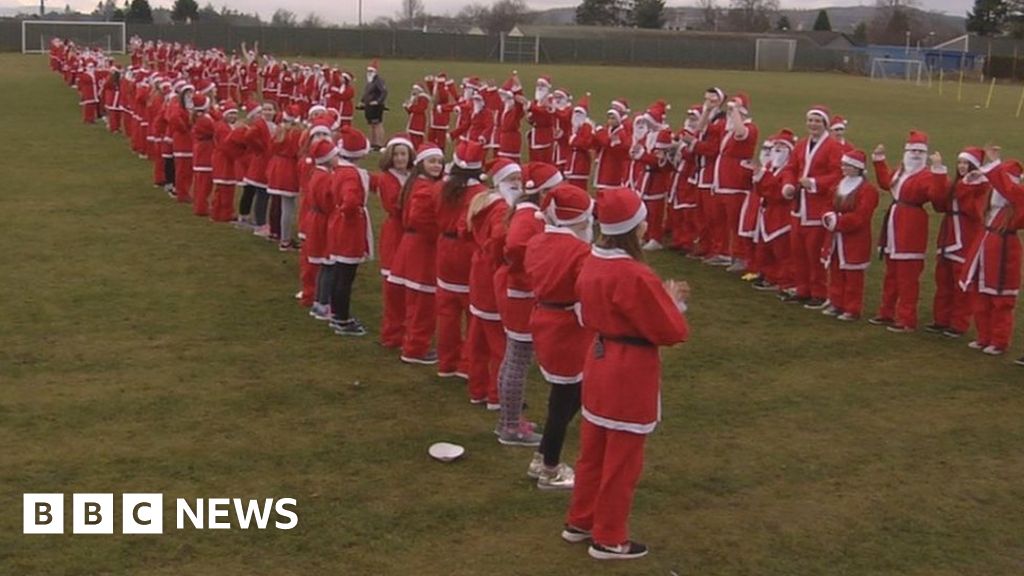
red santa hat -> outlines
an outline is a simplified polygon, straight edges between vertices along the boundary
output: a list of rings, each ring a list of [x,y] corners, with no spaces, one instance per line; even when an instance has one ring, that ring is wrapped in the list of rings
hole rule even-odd
[[[549,76],[544,75],[537,78],[536,84],[550,87],[551,85],[551,80]]]
[[[904,149],[906,151],[913,151],[928,152],[928,137],[926,133],[916,130],[911,130],[908,136]]]
[[[414,94],[426,94],[427,92],[426,88],[420,83],[415,83],[412,85],[411,92]]]
[[[985,153],[983,149],[978,147],[967,147],[958,154],[958,160],[962,160],[967,162],[975,169],[980,169],[984,162]]]
[[[522,91],[522,88],[515,76],[510,76],[503,84],[499,90],[500,94],[507,97],[512,96]]]
[[[259,115],[262,109],[259,103],[258,103],[253,100],[248,100],[244,106],[246,114],[247,119],[252,119]]]
[[[331,125],[332,121],[329,117],[320,117],[313,121],[313,124],[309,131],[309,136],[311,139],[320,136],[330,138],[332,137],[332,129]]]
[[[629,107],[628,102],[625,98],[618,98],[612,100],[610,105],[612,110],[616,111],[620,117],[627,114],[631,111]]]
[[[365,156],[370,150],[369,142],[363,133],[357,129],[350,126],[347,126],[341,129],[338,143],[339,153],[343,158],[350,159],[359,159]]]
[[[221,102],[219,106],[223,115],[225,115],[238,112],[238,106],[232,99],[228,99]]]
[[[198,92],[202,94],[206,94],[211,92],[215,90],[216,84],[211,80],[207,78],[200,78],[196,83]]]
[[[791,149],[795,148],[796,140],[796,136],[793,131],[787,128],[783,128],[770,139],[775,143],[780,143],[785,145]]]
[[[845,153],[842,157],[842,163],[859,169],[862,171],[866,170],[867,164],[867,157],[864,151],[860,150],[853,150]]]
[[[645,115],[649,120],[657,126],[660,126],[664,124],[665,116],[666,112],[672,108],[662,100],[658,100],[650,106],[645,113]]]
[[[640,196],[632,189],[625,187],[598,190],[596,202],[597,215],[601,233],[606,236],[615,236],[629,233],[645,220],[647,215],[647,210]]]
[[[340,74],[341,79],[349,83],[353,81],[353,77],[351,73],[347,70],[343,70]]]
[[[209,106],[209,99],[203,94],[197,94],[193,99],[193,104],[194,110],[199,111],[206,111]]]
[[[282,119],[286,122],[298,122],[301,118],[301,108],[297,105],[293,104],[286,107],[282,109]]]
[[[465,170],[481,170],[483,167],[483,162],[485,150],[480,143],[471,141],[461,141],[456,147],[453,160],[454,165]]]
[[[408,147],[411,152],[417,148],[413,144],[410,136],[405,133],[398,133],[391,137],[386,144],[386,148],[390,150],[393,146],[400,145],[404,145]]]
[[[415,164],[418,164],[431,157],[444,158],[444,151],[438,146],[431,142],[423,142],[416,150]]]
[[[374,58],[367,67],[367,70],[375,73],[379,72],[380,67],[378,58]]]
[[[339,152],[338,148],[331,139],[322,139],[314,143],[310,151],[310,155],[316,164],[325,164],[333,161]]]
[[[587,221],[592,217],[594,203],[588,194],[577,186],[568,184],[559,184],[550,190],[541,203],[540,207],[547,219],[558,226],[570,226]]]
[[[673,134],[671,130],[667,129],[662,129],[657,134],[655,145],[655,149],[662,149],[662,150],[671,148],[673,143]]]
[[[807,111],[806,116],[809,119],[813,117],[819,117],[826,126],[830,124],[831,120],[831,115],[828,108],[822,105],[814,105]]]
[[[687,116],[700,117],[703,111],[703,104],[695,104],[690,106],[687,110]]]
[[[573,112],[582,111],[585,115],[589,113],[589,106],[590,92],[586,92],[581,98],[580,97],[573,108]]]
[[[742,114],[749,115],[750,105],[750,96],[744,92],[738,92],[729,99],[734,102]]]
[[[559,96],[565,99],[569,99],[570,95],[567,89],[561,88],[557,88],[551,93],[558,98]]]
[[[513,175],[522,173],[522,167],[516,162],[507,158],[498,158],[493,162],[489,168],[486,179],[491,181],[495,185]]]
[[[559,184],[563,181],[563,176],[554,165],[544,162],[529,162],[524,169],[525,189],[527,194],[536,194],[549,189]]]
[[[848,123],[846,119],[839,115],[835,115],[832,119],[829,127],[831,130],[842,129],[846,129]]]
[[[327,114],[328,110],[325,106],[318,104],[310,107],[307,113],[307,118],[312,118],[315,114],[322,113]]]
[[[1022,175],[1024,172],[1024,166],[1022,166],[1021,162],[1017,160],[1007,160],[1002,162],[1002,167],[1006,175],[1010,178],[1013,183],[1017,184],[1021,184]]]

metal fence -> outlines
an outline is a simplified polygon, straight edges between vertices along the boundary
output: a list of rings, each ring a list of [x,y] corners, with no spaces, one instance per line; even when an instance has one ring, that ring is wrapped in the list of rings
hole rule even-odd
[[[500,37],[449,33],[431,33],[403,30],[261,27],[251,27],[199,22],[185,25],[128,24],[127,35],[150,40],[176,41],[202,48],[221,47],[232,51],[245,41],[251,48],[258,41],[261,50],[280,55],[316,57],[381,57],[409,59],[497,61],[502,57]],[[540,62],[559,64],[605,64],[748,70],[755,69],[756,35],[717,35],[680,33],[679,35],[637,36],[610,35],[606,37],[580,38],[541,37],[536,57]],[[798,37],[794,65],[794,70],[813,71],[841,70],[859,73],[864,68],[855,52],[822,48],[806,38]],[[0,50],[20,50],[20,22],[4,21],[0,23]],[[532,44],[534,38],[524,38],[519,43]]]

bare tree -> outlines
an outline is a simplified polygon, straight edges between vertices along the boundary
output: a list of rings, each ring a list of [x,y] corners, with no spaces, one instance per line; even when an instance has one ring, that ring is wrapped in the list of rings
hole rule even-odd
[[[424,5],[422,0],[402,0],[402,8],[396,19],[404,25],[410,28],[416,28],[421,25],[426,15]]]
[[[779,0],[731,0],[728,16],[729,26],[738,31],[747,32],[763,32],[771,29],[771,23],[779,9]]]
[[[301,26],[307,28],[323,28],[327,25],[324,20],[321,16],[314,12],[309,12],[305,18],[301,21]]]
[[[697,7],[701,10],[702,18],[702,23],[701,28],[707,30],[717,30],[719,21],[720,11],[718,6],[715,0],[698,0]]]

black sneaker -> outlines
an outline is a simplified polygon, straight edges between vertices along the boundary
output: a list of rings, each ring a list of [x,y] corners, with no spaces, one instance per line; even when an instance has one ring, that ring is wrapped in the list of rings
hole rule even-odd
[[[829,301],[824,299],[818,298],[810,298],[805,302],[803,308],[811,310],[822,310],[829,305]]]
[[[923,328],[925,332],[934,333],[944,333],[948,327],[934,323],[927,325]]]
[[[943,331],[943,335],[949,338],[960,338],[964,333],[960,331],[950,328]]]
[[[605,546],[595,543],[591,545],[588,551],[589,555],[593,558],[601,560],[624,560],[640,558],[648,554],[648,549],[646,545],[635,542],[628,542],[615,546]]]
[[[766,291],[775,290],[776,286],[770,282],[764,279],[755,280],[752,284],[753,288],[760,291]]]
[[[403,354],[400,358],[402,362],[409,364],[430,365],[438,364],[438,356],[436,350],[430,350],[421,357],[417,357],[407,356]]]
[[[579,543],[591,539],[591,532],[566,524],[561,534],[562,539],[571,543]]]
[[[867,321],[869,324],[881,326],[887,326],[893,324],[893,319],[879,316],[868,319]]]
[[[1014,364],[1022,366],[1024,366],[1024,356],[1022,356],[1014,361]]]
[[[367,331],[363,325],[356,319],[352,318],[347,321],[332,323],[332,328],[335,334],[341,336],[363,336],[367,334]]]

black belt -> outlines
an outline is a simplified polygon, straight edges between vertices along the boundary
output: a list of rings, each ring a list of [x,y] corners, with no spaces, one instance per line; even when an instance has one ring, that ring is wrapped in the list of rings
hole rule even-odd
[[[417,230],[415,229],[407,228],[403,230],[403,233],[408,234],[417,234]]]
[[[538,301],[537,306],[541,308],[567,311],[575,306],[576,302],[560,302],[542,301]]]
[[[1017,231],[1015,230],[1006,230],[994,228],[988,225],[985,229],[989,232],[1003,236],[1007,236],[1016,235]]]
[[[608,341],[626,345],[651,348],[656,348],[656,345],[646,339],[640,337],[626,336],[611,336],[600,334],[597,336],[598,342]]]
[[[446,231],[441,234],[443,237],[451,239],[457,239],[458,237],[458,233],[456,232],[448,232]]]

